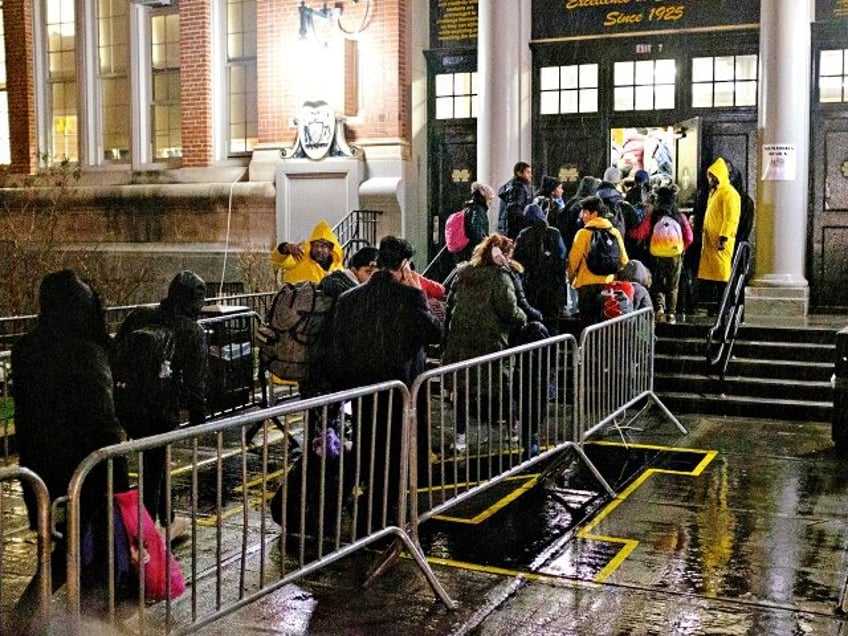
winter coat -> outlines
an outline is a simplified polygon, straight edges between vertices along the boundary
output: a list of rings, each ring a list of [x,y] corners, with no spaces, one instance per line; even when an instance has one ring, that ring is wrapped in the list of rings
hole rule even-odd
[[[332,298],[337,298],[344,292],[357,286],[359,283],[351,271],[347,269],[338,269],[327,274],[316,287],[324,294]]]
[[[631,259],[622,269],[617,276],[618,280],[631,282],[634,294],[632,299],[634,311],[645,308],[649,308],[653,309],[653,305],[650,295],[649,289],[651,285],[651,273],[643,263],[637,260]]]
[[[498,223],[498,231],[514,240],[525,225],[523,214],[524,209],[533,199],[533,188],[529,182],[519,177],[515,177],[510,181],[504,184],[498,191],[498,196],[501,202],[499,210]]]
[[[144,430],[146,436],[172,430],[180,424],[180,408],[188,409],[191,424],[201,423],[206,417],[206,383],[208,352],[205,330],[196,322],[206,292],[204,282],[191,272],[183,272],[172,280],[167,296],[156,308],[141,307],[132,311],[122,323],[116,336],[116,343],[136,329],[149,326],[169,326],[174,332],[174,351],[170,366],[175,380],[171,385],[171,393],[167,395],[158,416],[143,423],[123,422],[128,430]]]
[[[608,219],[597,217],[590,221],[585,227],[577,232],[574,242],[568,256],[568,270],[569,278],[576,289],[585,285],[609,283],[614,279],[614,275],[597,275],[591,272],[586,263],[591,242],[592,228],[600,228],[609,229],[616,238],[619,244],[620,254],[620,264],[623,268],[629,261],[625,246],[621,235]]]
[[[741,207],[740,195],[730,184],[727,165],[722,158],[718,158],[708,169],[708,173],[714,175],[718,181],[716,188],[710,193],[703,225],[701,255],[698,272],[698,279],[727,282],[730,277],[737,227],[739,222]],[[722,251],[717,250],[720,236],[728,238]]]
[[[339,296],[330,326],[330,349],[325,369],[335,389],[344,389],[391,380],[399,380],[409,386],[424,369],[426,361],[425,345],[438,343],[442,339],[443,330],[442,323],[429,311],[424,291],[396,281],[390,271],[381,270],[374,273],[367,282]]]
[[[528,302],[547,318],[553,319],[558,317],[560,310],[565,304],[565,274],[566,254],[565,245],[558,230],[549,226],[544,218],[534,218],[530,217],[530,226],[521,231],[515,243],[514,258],[524,266],[524,289]]]
[[[514,326],[523,326],[526,321],[526,315],[518,306],[515,288],[510,272],[506,268],[493,265],[479,265],[463,264],[460,268],[448,296],[448,303],[450,318],[442,363],[447,364],[503,350],[508,346],[510,332]]]
[[[95,450],[122,441],[125,435],[116,417],[113,402],[113,383],[108,353],[109,341],[99,304],[90,289],[68,269],[45,276],[41,284],[40,309],[37,326],[14,345],[11,356],[12,392],[15,402],[16,440],[20,465],[32,470],[44,480],[51,499],[66,495],[70,478],[82,460]],[[82,518],[84,523],[105,500],[107,479],[105,463],[100,463],[86,479],[82,494]],[[115,459],[114,464],[114,492],[129,488],[126,461]],[[26,483],[23,490],[31,527],[38,525],[35,495]]]
[[[282,270],[284,283],[296,283],[306,281],[317,283],[323,279],[328,272],[343,268],[343,250],[332,229],[326,221],[321,220],[313,229],[308,239],[299,245],[304,252],[303,258],[299,261],[290,254],[281,254],[276,246],[271,253],[271,261],[273,266]],[[331,263],[327,271],[310,256],[311,242],[321,239],[332,242]]]

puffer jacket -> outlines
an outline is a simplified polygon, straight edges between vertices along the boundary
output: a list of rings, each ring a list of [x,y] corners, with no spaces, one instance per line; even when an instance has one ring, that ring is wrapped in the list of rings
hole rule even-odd
[[[518,307],[514,284],[510,274],[505,268],[493,265],[479,265],[463,264],[459,269],[448,296],[448,309],[450,317],[445,349],[442,362],[447,364],[499,351],[507,347],[510,332],[514,326],[523,326],[526,321],[526,314]]]

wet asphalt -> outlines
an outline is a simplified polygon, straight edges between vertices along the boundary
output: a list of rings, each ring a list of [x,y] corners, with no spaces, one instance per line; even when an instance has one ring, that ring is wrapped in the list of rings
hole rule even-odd
[[[439,602],[411,560],[403,558],[365,588],[364,584],[380,553],[372,549],[363,550],[201,629],[202,634],[326,634],[363,635],[426,634],[639,635],[692,634],[751,635],[848,634],[848,624],[839,607],[848,570],[848,459],[837,455],[830,440],[830,424],[688,415],[679,418],[689,432],[685,435],[651,412],[637,422],[641,430],[608,433],[584,448],[619,495],[614,500],[605,494],[576,460],[545,476],[539,484],[491,514],[477,514],[494,506],[510,490],[494,489],[490,499],[472,502],[452,519],[435,519],[423,525],[420,540],[435,574],[457,605],[452,611]],[[27,541],[5,545],[4,581],[15,575],[14,558],[26,559]],[[5,515],[22,511],[8,500]]]
[[[362,585],[378,554],[371,550],[349,557],[314,576],[284,588],[203,630],[209,634],[432,634],[633,635],[692,634],[754,635],[845,634],[848,628],[839,606],[848,569],[848,498],[848,459],[837,455],[830,440],[830,424],[696,416],[680,417],[689,432],[683,436],[666,422],[644,417],[626,437],[637,446],[626,449],[615,430],[586,449],[618,491],[616,500],[601,495],[579,468],[548,478],[538,490],[518,499],[477,528],[435,521],[423,528],[421,540],[435,573],[458,606],[453,612],[443,607],[410,561],[404,559],[366,588]],[[636,469],[622,469],[629,451],[639,458]]]

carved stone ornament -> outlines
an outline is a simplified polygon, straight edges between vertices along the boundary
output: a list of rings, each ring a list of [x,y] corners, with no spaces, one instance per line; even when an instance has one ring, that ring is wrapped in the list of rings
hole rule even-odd
[[[349,146],[345,138],[344,129],[344,117],[336,116],[334,111],[326,101],[322,100],[304,101],[299,115],[294,121],[298,131],[297,139],[293,148],[283,148],[280,155],[284,158],[307,158],[318,161],[326,157],[357,156],[360,151],[356,148]]]

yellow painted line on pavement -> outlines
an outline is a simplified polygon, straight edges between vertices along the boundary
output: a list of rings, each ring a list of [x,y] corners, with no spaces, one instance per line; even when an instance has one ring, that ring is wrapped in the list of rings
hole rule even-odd
[[[596,445],[613,446],[670,452],[702,453],[704,457],[692,471],[685,471],[651,468],[647,469],[624,490],[595,516],[589,523],[576,533],[577,538],[623,544],[618,553],[593,579],[595,583],[602,583],[619,567],[639,544],[639,540],[591,533],[592,530],[608,516],[650,477],[656,474],[668,474],[681,475],[693,477],[700,476],[703,471],[716,456],[719,451],[688,448],[667,447],[651,445],[625,444],[618,442],[589,442]]]
[[[436,519],[469,525],[476,525],[481,523],[491,517],[510,503],[537,485],[540,477],[537,473],[536,475],[525,475],[511,478],[505,481],[520,480],[524,480],[524,483],[472,518],[467,518],[444,515],[437,515],[432,518]]]

